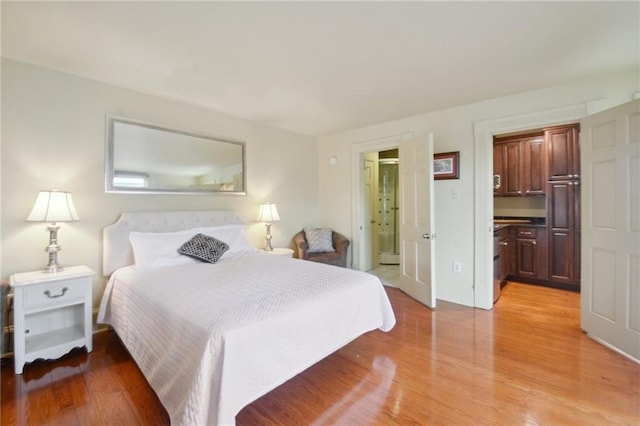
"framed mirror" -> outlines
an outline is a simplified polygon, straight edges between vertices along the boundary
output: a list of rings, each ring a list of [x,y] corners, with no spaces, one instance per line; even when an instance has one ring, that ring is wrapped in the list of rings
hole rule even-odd
[[[222,193],[246,195],[245,143],[177,130],[127,118],[107,115],[107,144],[106,153],[105,184],[107,192],[141,193]]]

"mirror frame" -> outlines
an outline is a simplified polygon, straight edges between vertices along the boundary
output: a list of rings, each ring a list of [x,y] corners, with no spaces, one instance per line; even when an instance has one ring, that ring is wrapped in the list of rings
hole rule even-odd
[[[223,138],[215,137],[199,133],[180,130],[143,121],[115,115],[106,114],[106,141],[105,164],[105,192],[112,193],[153,194],[214,194],[247,195],[246,168],[246,146],[245,142]],[[116,147],[116,141],[114,141],[114,127],[115,123],[124,123],[182,136],[186,136],[209,140],[214,143],[221,143],[237,145],[241,147],[242,175],[242,189],[230,191],[211,189],[199,189],[187,188],[183,189],[167,188],[128,188],[118,187],[114,185],[114,155]]]

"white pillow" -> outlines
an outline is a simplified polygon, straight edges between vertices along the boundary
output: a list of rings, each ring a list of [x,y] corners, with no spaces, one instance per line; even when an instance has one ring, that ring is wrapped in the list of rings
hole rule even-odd
[[[332,235],[332,230],[329,228],[317,228],[313,229],[309,228],[304,228],[305,237],[308,246],[307,253],[330,252],[336,252],[333,246]]]
[[[223,225],[223,226],[203,228],[198,228],[198,231],[206,235],[214,237],[228,244],[230,248],[222,255],[221,260],[241,255],[258,252],[258,250],[249,244],[246,235],[246,225]]]
[[[181,254],[177,251],[184,243],[192,238],[197,232],[191,230],[165,233],[135,232],[130,233],[129,238],[133,251],[136,265],[145,267],[152,266],[164,266],[193,263],[197,263],[197,260]]]
[[[191,257],[179,254],[178,249],[195,235],[199,233],[214,237],[228,244],[229,248],[220,259],[221,260],[244,254],[258,252],[247,242],[245,225],[225,225],[217,227],[194,228],[182,231],[162,233],[142,232],[131,232],[129,237],[134,253],[135,264],[139,266],[165,266],[199,262]]]

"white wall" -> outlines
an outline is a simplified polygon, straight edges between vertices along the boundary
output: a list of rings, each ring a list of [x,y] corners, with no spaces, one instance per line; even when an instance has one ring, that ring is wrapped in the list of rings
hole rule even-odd
[[[325,223],[353,237],[351,201],[351,151],[354,144],[371,141],[411,132],[417,137],[426,137],[428,132],[435,132],[435,152],[460,151],[460,180],[435,181],[436,256],[436,290],[438,299],[469,305],[474,303],[473,285],[474,241],[474,122],[518,115],[592,101],[602,107],[611,106],[628,101],[639,90],[638,69],[631,69],[612,73],[560,86],[533,91],[429,113],[319,138],[318,149],[320,196],[321,213]],[[453,273],[452,267],[453,261],[462,261],[462,273]],[[329,165],[328,158],[335,155],[339,160],[336,165]],[[451,196],[453,189],[459,194],[459,198],[454,200]]]
[[[63,223],[59,232],[59,243],[63,249],[59,254],[59,261],[64,265],[86,264],[98,273],[94,283],[94,301],[99,301],[104,283],[101,273],[102,253],[102,228],[114,222],[122,211],[230,209],[237,211],[249,226],[249,241],[257,247],[263,247],[265,226],[255,222],[261,201],[276,202],[282,220],[272,226],[273,245],[289,248],[292,236],[303,227],[319,223],[318,200],[317,145],[314,138],[272,128],[189,105],[10,60],[2,59],[2,116],[1,193],[2,215],[1,277],[6,278],[12,273],[39,269],[48,262],[44,248],[49,243],[45,224],[25,222],[39,190],[55,188],[71,191],[81,222]],[[246,142],[247,178],[247,195],[150,195],[106,194],[104,187],[105,116],[108,112],[162,125]]]

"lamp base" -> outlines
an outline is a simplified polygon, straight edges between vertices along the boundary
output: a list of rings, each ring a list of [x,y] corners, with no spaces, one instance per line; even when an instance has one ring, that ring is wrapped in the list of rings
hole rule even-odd
[[[52,274],[63,271],[64,270],[64,266],[60,265],[47,265],[42,269],[42,273],[45,274]]]
[[[60,227],[53,222],[48,228],[50,235],[50,240],[49,244],[44,250],[49,253],[49,262],[43,270],[42,273],[55,273],[63,270],[65,268],[57,262],[57,253],[61,251],[61,247],[57,243],[57,232]]]
[[[273,246],[272,248],[271,241],[272,237],[270,232],[271,224],[269,223],[265,223],[266,227],[266,234],[265,238],[266,242],[266,245],[264,250],[268,252],[271,251],[273,251]]]

